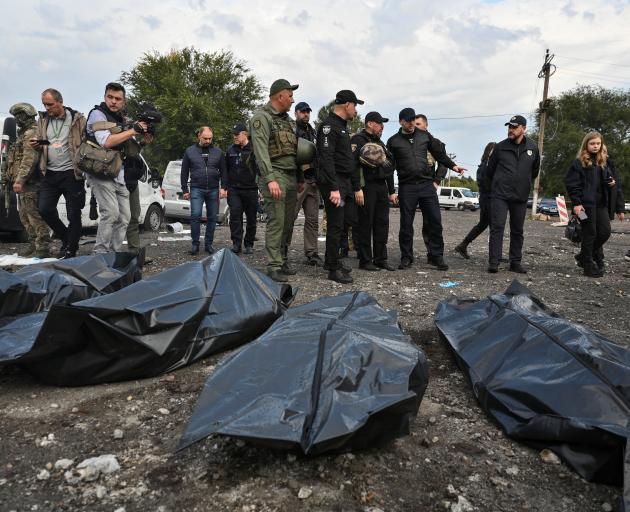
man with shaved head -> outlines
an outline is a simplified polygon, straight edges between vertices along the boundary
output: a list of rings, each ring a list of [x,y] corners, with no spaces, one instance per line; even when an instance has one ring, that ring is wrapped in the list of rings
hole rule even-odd
[[[203,206],[205,203],[207,220],[204,238],[205,250],[208,254],[214,253],[213,242],[220,198],[227,197],[227,174],[226,163],[223,152],[218,148],[213,146],[213,130],[208,126],[201,126],[196,133],[199,142],[187,148],[183,157],[180,177],[183,195],[183,199],[191,201],[191,231],[192,247],[189,254],[194,255],[199,254],[200,240],[200,224]]]
[[[304,174],[297,164],[297,140],[294,121],[289,117],[288,113],[293,103],[293,93],[299,86],[284,79],[277,79],[270,87],[269,102],[253,115],[250,125],[251,140],[258,174],[258,183],[264,199],[264,207],[268,217],[265,236],[265,245],[267,256],[267,273],[276,282],[288,282],[288,276],[297,273],[288,265],[288,246],[294,223],[297,194],[304,190]]]

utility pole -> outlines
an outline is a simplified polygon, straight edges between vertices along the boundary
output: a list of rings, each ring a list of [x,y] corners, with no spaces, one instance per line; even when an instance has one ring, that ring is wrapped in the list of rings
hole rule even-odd
[[[449,168],[447,172],[448,178],[448,185],[450,188],[451,182],[451,171]],[[456,154],[452,153],[448,153],[449,158],[454,161],[456,157]]]
[[[539,105],[540,117],[539,123],[538,146],[540,157],[541,166],[542,168],[543,154],[544,134],[545,130],[546,114],[547,109],[550,103],[548,99],[548,95],[549,79],[552,73],[551,69],[552,65],[554,73],[556,68],[551,63],[555,55],[549,53],[549,49],[546,49],[545,61],[538,75],[539,78],[544,78],[543,98]],[[538,199],[538,192],[540,184],[540,168],[534,183],[531,218],[533,218],[536,212]]]

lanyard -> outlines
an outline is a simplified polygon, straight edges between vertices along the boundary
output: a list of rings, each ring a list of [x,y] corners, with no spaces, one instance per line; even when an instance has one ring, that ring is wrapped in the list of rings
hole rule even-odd
[[[58,119],[51,119],[50,122],[53,134],[53,140],[58,140],[60,135],[63,130],[65,123],[65,117],[61,119],[61,123],[60,127],[58,122],[57,124]],[[55,127],[55,125],[59,126],[59,127],[58,131]]]

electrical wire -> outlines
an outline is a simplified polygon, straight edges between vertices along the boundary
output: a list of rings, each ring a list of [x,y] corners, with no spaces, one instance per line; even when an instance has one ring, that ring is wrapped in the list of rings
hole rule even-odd
[[[611,75],[603,73],[599,73],[587,71],[583,71],[579,69],[569,68],[560,68],[560,71],[577,73],[585,75],[590,75],[598,77],[608,77],[612,79],[622,80],[626,81],[630,81],[630,77],[623,77]]]
[[[630,83],[630,80],[626,81],[616,80],[607,78],[590,76],[584,75],[583,73],[579,73],[560,69],[558,71],[563,74],[568,74],[576,76],[581,76],[590,80],[595,81],[599,80],[609,82],[621,84],[626,84]]]
[[[597,60],[592,60],[580,58],[565,56],[560,55],[556,55],[557,57],[565,59],[587,62],[600,64],[612,66],[630,68],[630,64],[620,64],[616,63],[604,62]]]
[[[513,113],[503,113],[501,114],[492,114],[476,115],[456,117],[431,117],[429,118],[431,122],[441,120],[459,120],[466,119],[487,118],[496,117],[511,116],[516,115]],[[535,112],[519,112],[515,114],[523,115],[528,115],[535,114]]]

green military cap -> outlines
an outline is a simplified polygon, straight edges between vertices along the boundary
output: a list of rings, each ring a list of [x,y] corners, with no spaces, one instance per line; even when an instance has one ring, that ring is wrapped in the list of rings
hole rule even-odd
[[[38,114],[34,106],[28,103],[21,102],[15,104],[11,107],[9,111],[11,115],[15,116],[20,113],[23,113],[30,117],[34,117]]]
[[[300,86],[297,84],[291,84],[288,80],[284,79],[279,79],[274,81],[270,88],[270,96],[272,96],[283,90],[295,90]]]

